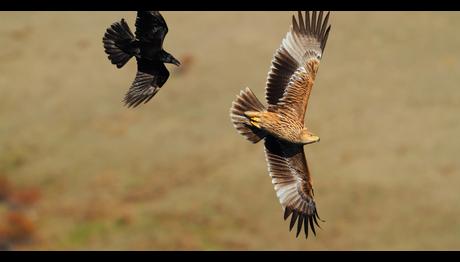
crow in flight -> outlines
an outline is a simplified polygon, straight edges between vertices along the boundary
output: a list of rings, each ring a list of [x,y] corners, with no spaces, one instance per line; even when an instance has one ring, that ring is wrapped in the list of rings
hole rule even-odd
[[[123,67],[133,56],[137,59],[137,73],[135,79],[127,93],[124,99],[125,106],[136,108],[142,102],[147,103],[155,95],[168,79],[169,72],[163,63],[171,63],[180,66],[180,62],[170,54],[163,49],[163,42],[168,30],[167,24],[161,14],[157,11],[138,11],[135,25],[136,29],[134,36],[124,18],[119,22],[115,22],[107,29],[103,38],[104,47],[105,51],[108,55],[109,60],[119,68]]]

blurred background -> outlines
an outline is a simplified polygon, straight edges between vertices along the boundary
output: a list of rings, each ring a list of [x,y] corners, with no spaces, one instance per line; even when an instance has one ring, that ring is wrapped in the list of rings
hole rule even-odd
[[[229,117],[229,107],[240,90],[248,85],[264,103],[264,88],[272,56],[289,28],[293,12],[162,12],[170,29],[163,46],[186,65],[179,71],[168,64],[172,76],[150,103],[129,110],[120,102],[135,77],[136,65],[134,60],[119,70],[109,62],[103,49],[102,36],[109,25],[124,17],[134,32],[135,12],[1,12],[0,49],[0,249],[25,250],[394,250],[451,250],[460,248],[460,87],[460,37],[457,33],[460,23],[460,12],[332,12],[330,21],[332,28],[308,109],[306,124],[322,138],[320,143],[306,146],[306,153],[314,181],[316,200],[320,216],[326,220],[316,238],[295,237],[295,232],[290,232],[268,174],[262,144],[252,145],[234,130]]]

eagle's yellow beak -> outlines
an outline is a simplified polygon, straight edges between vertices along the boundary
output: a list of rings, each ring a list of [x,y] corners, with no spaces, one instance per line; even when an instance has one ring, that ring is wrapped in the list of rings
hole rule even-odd
[[[320,137],[319,137],[315,135],[311,135],[308,139],[306,144],[309,144],[313,143],[318,142],[320,141]]]
[[[317,136],[311,133],[306,130],[304,131],[303,131],[301,135],[301,139],[304,144],[309,144],[313,143],[321,141],[319,140],[321,139]]]

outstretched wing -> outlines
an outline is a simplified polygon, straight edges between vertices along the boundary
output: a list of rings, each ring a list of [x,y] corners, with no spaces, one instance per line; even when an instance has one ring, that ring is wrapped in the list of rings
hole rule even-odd
[[[296,236],[298,236],[302,228],[302,224],[304,224],[304,230],[306,237],[308,237],[308,226],[316,236],[315,225],[319,226],[317,220],[319,218],[313,196],[313,192],[312,183],[304,152],[303,145],[296,145],[281,141],[271,136],[267,136],[265,140],[265,151],[268,168],[276,193],[284,210],[284,217],[285,221],[292,213],[290,224],[291,231],[297,221],[297,231]]]
[[[160,12],[156,11],[138,11],[135,25],[136,29],[135,33],[137,38],[143,42],[159,43],[160,47],[162,47],[164,38],[168,31],[168,28],[166,23]]]
[[[281,46],[277,50],[272,61],[272,65],[268,77],[266,91],[266,98],[269,105],[269,110],[272,111],[280,107],[287,107],[296,111],[300,121],[303,121],[309,98],[323,52],[325,48],[329,33],[330,25],[328,27],[329,11],[323,20],[323,12],[321,11],[317,17],[317,11],[313,11],[310,17],[310,12],[305,12],[305,21],[300,11],[298,14],[298,22],[294,15],[291,27],[291,29],[283,40]]]
[[[157,62],[147,60],[143,59],[138,59],[138,70],[134,81],[127,93],[124,99],[125,104],[129,107],[137,107],[141,102],[147,103],[159,90],[162,87],[169,77],[169,72],[163,63],[159,61]]]

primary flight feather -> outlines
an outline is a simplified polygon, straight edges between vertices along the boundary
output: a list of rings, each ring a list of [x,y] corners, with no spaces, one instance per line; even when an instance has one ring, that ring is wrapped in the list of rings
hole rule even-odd
[[[128,107],[136,107],[141,103],[146,103],[153,98],[169,77],[169,72],[163,63],[171,63],[179,66],[180,62],[170,54],[163,49],[163,42],[168,30],[167,24],[161,14],[157,11],[138,11],[135,25],[136,29],[134,36],[124,19],[111,25],[106,31],[103,38],[104,48],[109,60],[119,68],[123,67],[133,56],[137,59],[137,71],[135,79],[125,96],[124,101]]]
[[[309,227],[316,236],[315,225],[319,226],[318,219],[320,220],[314,199],[312,181],[304,151],[304,145],[319,141],[319,137],[313,134],[304,124],[304,119],[309,99],[326,44],[331,26],[328,23],[330,13],[314,12],[305,12],[305,18],[300,11],[297,19],[293,15],[291,28],[282,42],[281,46],[276,50],[268,76],[266,87],[267,108],[262,104],[248,87],[241,92],[232,104],[230,112],[232,122],[238,132],[255,144],[264,138],[265,153],[269,174],[280,202],[284,210],[284,220],[291,216],[289,227],[291,231],[297,222],[296,237],[300,234],[303,225],[305,236],[308,237]]]

